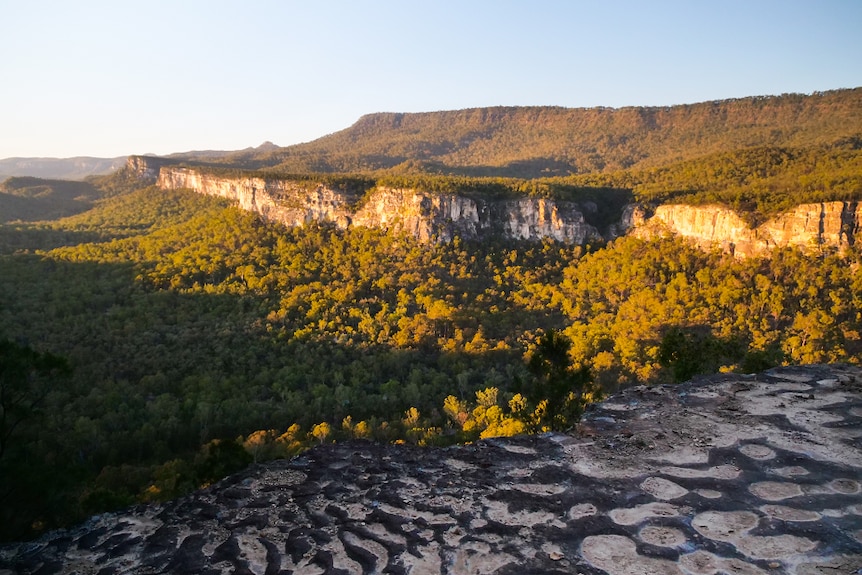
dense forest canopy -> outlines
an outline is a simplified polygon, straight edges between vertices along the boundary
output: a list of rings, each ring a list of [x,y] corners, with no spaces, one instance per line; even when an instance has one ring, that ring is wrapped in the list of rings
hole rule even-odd
[[[766,258],[740,261],[719,253],[705,253],[674,239],[646,241],[626,237],[602,248],[518,243],[421,245],[411,238],[365,229],[342,231],[327,227],[281,228],[207,196],[147,188],[101,201],[93,211],[49,223],[4,225],[0,261],[0,336],[31,352],[64,358],[71,371],[46,390],[37,410],[16,429],[2,458],[5,536],[26,536],[31,530],[64,523],[105,508],[174,495],[217,478],[252,459],[288,455],[312,443],[343,437],[369,437],[431,444],[548,428],[568,428],[586,400],[624,385],[673,381],[717,369],[753,370],[785,362],[859,361],[862,279],[857,252],[810,257],[789,249]],[[558,334],[545,348],[563,350],[564,365],[532,361],[548,333]],[[569,406],[560,412],[541,402],[550,396]],[[577,395],[559,395],[560,380]]]
[[[432,445],[550,429],[570,429],[588,403],[625,385],[666,383],[721,370],[750,372],[781,364],[862,360],[862,270],[858,245],[843,253],[776,250],[767,257],[739,260],[717,251],[705,252],[677,239],[623,237],[605,245],[579,246],[552,242],[468,241],[423,245],[412,238],[371,229],[313,226],[286,229],[209,196],[148,186],[127,171],[76,183],[19,178],[4,182],[0,197],[0,538],[22,538],[115,507],[172,497],[217,480],[252,461],[291,455],[315,443],[358,437]],[[662,109],[588,110],[502,108],[422,115],[374,115],[352,128],[303,147],[208,156],[205,164],[226,174],[247,169],[354,188],[358,196],[375,184],[489,195],[533,194],[595,202],[607,224],[628,200],[726,203],[756,219],[807,200],[858,199],[862,191],[862,90],[807,95],[755,98]],[[603,163],[584,170],[586,133]]]

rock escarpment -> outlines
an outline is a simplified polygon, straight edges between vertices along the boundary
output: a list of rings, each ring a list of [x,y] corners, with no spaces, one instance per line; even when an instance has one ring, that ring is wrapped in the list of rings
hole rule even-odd
[[[148,183],[155,183],[158,179],[161,167],[171,165],[175,162],[168,159],[150,156],[129,156],[126,161],[126,170],[141,180]]]
[[[331,224],[343,229],[353,226],[373,227],[411,235],[424,242],[449,241],[458,236],[467,239],[480,239],[491,236],[530,241],[549,239],[575,244],[609,240],[626,233],[647,237],[670,233],[690,240],[705,249],[718,247],[743,258],[764,254],[777,247],[799,247],[806,250],[829,248],[845,249],[853,245],[862,225],[862,213],[856,202],[830,202],[800,205],[752,229],[732,210],[719,206],[661,205],[653,209],[640,205],[630,205],[624,209],[620,221],[602,235],[584,216],[589,207],[573,202],[534,197],[494,199],[454,193],[425,192],[414,189],[378,187],[363,193],[322,184],[273,177],[220,175],[202,168],[181,167],[167,158],[129,157],[127,170],[165,189],[191,189],[199,193],[227,198],[269,220],[293,227],[310,223]]]
[[[621,225],[625,228],[632,228],[635,234],[645,238],[662,233],[671,233],[691,240],[706,249],[719,247],[740,257],[748,257],[760,255],[778,247],[797,247],[811,251],[827,248],[845,249],[853,245],[862,225],[862,214],[856,202],[840,202],[836,201],[801,205],[787,212],[778,215],[755,228],[751,228],[732,210],[719,206],[659,205],[650,217],[642,207],[633,206],[628,208]]]
[[[275,178],[253,177],[225,177],[192,168],[161,165],[156,185],[164,189],[188,188],[200,193],[227,198],[238,203],[241,208],[255,212],[267,219],[291,226],[304,225],[312,222],[333,224],[342,229],[354,226],[374,227],[411,235],[422,241],[451,241],[456,235],[470,240],[495,235],[513,239],[536,240],[547,238],[573,243],[584,243],[601,237],[595,228],[587,224],[579,204],[540,198],[523,198],[507,200],[486,200],[457,194],[425,192],[413,189],[377,187],[362,195],[323,184],[312,184]]]
[[[577,433],[488,440],[472,445],[441,449],[357,442],[320,446],[294,459],[259,465],[193,495],[163,505],[139,507],[94,518],[80,527],[48,534],[36,542],[0,548],[0,573],[258,573],[454,573],[567,573],[623,575],[658,573],[672,575],[857,573],[862,564],[862,368],[844,366],[782,367],[757,376],[721,375],[682,385],[631,388],[589,409]]]

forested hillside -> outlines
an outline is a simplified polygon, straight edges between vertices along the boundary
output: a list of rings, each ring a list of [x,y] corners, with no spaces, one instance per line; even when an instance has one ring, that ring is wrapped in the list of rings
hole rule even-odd
[[[492,108],[409,114],[374,114],[361,118],[354,126],[306,144],[281,148],[268,144],[223,156],[186,154],[171,160],[217,169],[228,167],[274,176],[347,173],[378,184],[410,185],[429,190],[476,190],[485,193],[500,191],[559,197],[589,197],[603,212],[601,222],[604,226],[618,218],[620,202],[721,204],[733,209],[753,225],[801,203],[862,200],[862,87],[807,95],[795,94],[735,99],[659,108],[652,107],[571,109],[552,107]]]
[[[251,169],[274,168],[283,172],[363,172],[392,169],[459,175],[535,178],[655,167],[738,149],[763,146],[801,148],[833,144],[850,138],[858,142],[862,134],[862,88],[802,95],[798,94],[745,98],[666,107],[595,108],[573,109],[554,107],[504,107],[408,114],[386,113],[366,115],[349,128],[308,143],[282,148],[267,146],[230,155],[216,161]]]

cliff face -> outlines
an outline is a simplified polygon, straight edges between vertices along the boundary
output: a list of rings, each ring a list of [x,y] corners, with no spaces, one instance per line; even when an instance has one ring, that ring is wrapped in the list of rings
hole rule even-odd
[[[479,239],[491,236],[530,241],[548,239],[577,244],[606,240],[628,233],[645,238],[669,233],[691,240],[704,249],[718,247],[739,257],[757,256],[777,247],[793,246],[809,250],[824,248],[844,249],[853,245],[862,225],[862,215],[856,202],[832,202],[800,205],[752,229],[732,210],[718,206],[662,205],[653,210],[641,205],[627,205],[618,224],[613,225],[604,238],[584,217],[585,206],[572,202],[530,197],[500,200],[483,199],[459,194],[425,192],[413,189],[376,187],[363,196],[330,186],[273,178],[216,175],[194,168],[181,167],[161,158],[129,157],[128,169],[143,179],[155,182],[163,189],[189,188],[199,193],[227,198],[269,220],[295,226],[316,222],[332,224],[342,229],[354,226],[374,227],[411,235],[424,242],[447,242],[457,236],[467,239]]]
[[[188,188],[200,193],[227,198],[269,220],[293,226],[316,222],[333,224],[342,229],[352,226],[374,227],[411,235],[422,241],[450,241],[456,236],[473,239],[493,235],[522,240],[539,240],[546,238],[573,243],[584,243],[601,237],[596,229],[587,224],[579,204],[539,198],[489,201],[453,194],[429,193],[411,189],[377,187],[361,198],[357,194],[322,185],[304,185],[295,181],[255,177],[227,177],[209,174],[190,168],[160,165],[157,185],[164,189]],[[147,177],[154,170],[145,166],[149,159],[136,158],[129,168]]]
[[[663,205],[656,208],[652,217],[646,217],[643,210],[632,209],[629,221],[622,224],[634,228],[633,234],[646,238],[659,233],[670,233],[692,240],[704,248],[720,247],[740,257],[756,256],[774,248],[791,246],[809,250],[829,247],[843,249],[852,246],[862,223],[862,218],[856,202],[826,202],[828,203],[804,204],[771,219],[756,228],[751,228],[731,210],[718,206]]]
[[[130,172],[143,181],[150,183],[155,183],[159,176],[161,167],[170,164],[170,161],[163,158],[144,156],[129,156],[126,161],[126,170]]]
[[[237,203],[240,208],[258,213],[266,219],[280,222],[293,226],[314,222],[333,223],[342,228],[349,226],[352,214],[350,206],[357,198],[351,194],[321,185],[304,186],[296,182],[255,177],[226,177],[209,174],[194,169],[178,167],[162,167],[156,183],[161,189],[174,189],[187,188],[203,194],[225,198]]]

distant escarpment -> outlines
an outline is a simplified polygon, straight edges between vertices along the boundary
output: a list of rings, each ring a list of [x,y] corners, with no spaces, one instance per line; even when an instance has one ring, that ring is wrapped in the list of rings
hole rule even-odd
[[[449,175],[533,178],[614,172],[634,168],[649,168],[723,152],[761,146],[798,147],[820,146],[842,140],[858,140],[862,131],[862,88],[805,94],[761,96],[661,107],[587,108],[537,107],[493,107],[419,113],[379,113],[363,116],[353,126],[313,141],[282,148],[266,145],[217,158],[198,156],[200,161],[213,161],[252,170],[273,167],[290,172],[353,172],[404,168]]]
[[[584,243],[602,238],[597,229],[586,222],[583,208],[578,203],[534,197],[503,199],[484,199],[452,193],[425,192],[420,190],[377,186],[363,194],[326,184],[259,176],[224,176],[193,168],[163,165],[159,167],[157,185],[163,189],[191,189],[199,193],[226,198],[236,202],[241,208],[260,214],[263,218],[290,226],[318,223],[331,224],[343,229],[353,226],[373,227],[411,235],[422,241],[450,241],[456,236],[468,239],[477,239],[496,235],[517,240],[539,240],[547,238],[568,243]],[[134,167],[140,172],[150,173],[150,168],[141,167],[141,158],[136,158]]]

